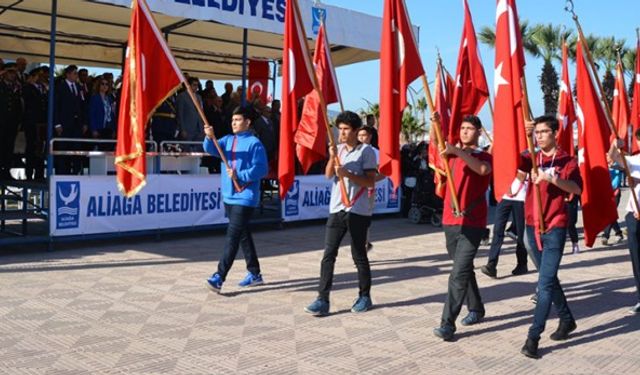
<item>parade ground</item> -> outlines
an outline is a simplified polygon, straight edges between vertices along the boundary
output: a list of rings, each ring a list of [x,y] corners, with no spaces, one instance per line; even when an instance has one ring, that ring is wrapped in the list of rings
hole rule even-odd
[[[35,249],[5,253],[0,256],[0,368],[1,374],[370,374],[640,374],[640,316],[628,315],[628,309],[637,302],[626,242],[608,247],[594,246],[572,256],[567,245],[559,275],[579,327],[566,342],[552,342],[548,337],[558,324],[553,311],[540,343],[541,360],[528,359],[519,353],[532,319],[533,304],[530,299],[537,279],[535,271],[516,278],[509,273],[515,265],[514,242],[507,238],[498,268],[498,279],[491,279],[478,271],[487,260],[488,246],[482,246],[476,259],[476,274],[488,314],[483,322],[471,327],[458,326],[455,342],[444,342],[432,335],[432,329],[439,325],[451,263],[446,254],[442,231],[427,224],[416,225],[401,217],[389,216],[375,219],[370,232],[374,246],[371,252],[374,309],[361,315],[349,312],[357,293],[357,278],[346,238],[337,261],[330,316],[315,319],[302,309],[315,299],[324,234],[324,222],[318,221],[281,228],[261,227],[254,233],[266,285],[245,290],[236,286],[245,274],[244,261],[240,254],[219,296],[205,287],[205,279],[214,272],[223,245],[224,233],[165,236],[159,239],[125,240],[59,246],[52,252]]]

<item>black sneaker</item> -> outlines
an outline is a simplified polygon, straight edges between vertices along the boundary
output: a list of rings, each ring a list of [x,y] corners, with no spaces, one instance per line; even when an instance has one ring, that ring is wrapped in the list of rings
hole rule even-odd
[[[574,331],[577,327],[577,326],[574,320],[566,322],[562,321],[561,320],[557,329],[557,330],[550,335],[550,338],[555,341],[563,341],[567,339],[570,333]]]
[[[495,267],[488,264],[486,265],[484,265],[480,267],[481,272],[490,277],[495,279],[496,277],[497,279],[497,271]]]
[[[518,266],[514,268],[511,273],[515,276],[522,275],[528,273],[528,269],[527,266]]]
[[[528,337],[524,345],[521,350],[521,353],[527,357],[535,359],[539,359],[540,357],[538,353],[538,341],[533,340],[529,338]]]
[[[484,312],[470,311],[466,317],[461,320],[461,324],[465,326],[468,326],[480,323],[484,317],[485,313]]]
[[[432,329],[435,336],[440,338],[444,341],[452,341],[454,337],[454,333],[455,331],[452,327],[446,326],[442,326],[440,327]]]

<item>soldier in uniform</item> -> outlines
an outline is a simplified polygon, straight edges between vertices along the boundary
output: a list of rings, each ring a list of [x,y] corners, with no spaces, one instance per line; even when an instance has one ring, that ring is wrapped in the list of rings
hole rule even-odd
[[[22,117],[23,110],[21,96],[21,91],[17,81],[17,76],[18,72],[15,63],[9,63],[4,66],[4,72],[0,80],[0,180],[11,179],[10,171],[14,157],[13,152],[17,133]]]
[[[176,139],[176,135],[178,131],[178,126],[176,116],[175,96],[172,96],[167,99],[160,105],[152,116],[151,125],[151,131],[153,139],[159,146],[161,142]]]

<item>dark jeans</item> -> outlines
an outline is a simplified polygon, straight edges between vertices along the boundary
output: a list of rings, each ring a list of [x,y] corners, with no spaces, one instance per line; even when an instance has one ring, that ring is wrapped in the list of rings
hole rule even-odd
[[[527,267],[527,252],[524,245],[524,202],[504,199],[496,206],[495,219],[492,243],[489,251],[488,264],[494,268],[497,266],[500,253],[504,241],[505,233],[505,228],[510,216],[513,216],[513,222],[516,229],[517,241],[516,247],[517,265],[520,267]]]
[[[635,219],[634,214],[630,212],[626,214],[625,220],[627,225],[628,237],[628,241],[632,264],[633,272],[634,277],[636,285],[636,289],[638,294],[638,300],[640,303],[640,258],[639,239],[638,237],[640,233],[639,229],[640,225],[638,220]]]
[[[603,237],[607,239],[610,237],[610,233],[612,228],[617,236],[622,236],[622,232],[620,227],[616,218],[616,220],[605,228],[603,235]],[[615,195],[616,208],[618,206],[621,198],[621,194],[619,193]]]
[[[538,266],[539,273],[537,290],[538,300],[534,310],[534,318],[528,334],[529,338],[537,341],[544,330],[552,302],[556,309],[557,314],[561,321],[569,322],[574,320],[568,305],[564,293],[557,277],[559,266],[562,258],[566,236],[566,228],[554,228],[541,235],[541,240],[543,247],[543,251],[539,251],[535,239],[534,230],[534,226],[527,226],[527,237],[529,245],[532,250],[531,255],[536,258],[534,263]]]
[[[260,267],[253,239],[250,231],[249,224],[254,208],[245,206],[225,204],[225,212],[229,220],[226,236],[223,255],[218,264],[218,272],[224,281],[236,257],[239,248],[241,245],[248,271],[255,275],[260,274]]]
[[[348,231],[351,238],[351,251],[353,260],[357,268],[359,285],[359,296],[369,296],[371,287],[371,272],[366,250],[367,230],[370,224],[371,217],[341,211],[341,212],[330,214],[326,224],[325,243],[325,249],[321,264],[319,291],[318,298],[329,302],[329,296],[332,286],[335,264],[335,262],[342,239]]]
[[[567,229],[568,234],[572,243],[577,243],[579,239],[578,240],[578,235],[576,225],[578,217],[578,213],[579,195],[575,195],[572,200],[568,202],[569,217],[569,221]]]
[[[448,290],[441,320],[441,326],[449,326],[455,329],[455,321],[459,314],[464,302],[466,302],[469,310],[478,312],[484,314],[485,310],[480,295],[474,271],[474,266],[473,261],[478,249],[485,228],[479,228],[464,226],[444,226],[447,252],[453,261],[453,266],[448,279]]]

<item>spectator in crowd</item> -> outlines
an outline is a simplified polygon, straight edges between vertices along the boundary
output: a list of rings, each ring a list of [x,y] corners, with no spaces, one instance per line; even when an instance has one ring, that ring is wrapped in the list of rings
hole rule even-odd
[[[224,86],[225,92],[221,95],[223,103],[222,108],[226,110],[226,109],[229,105],[231,100],[231,95],[233,90],[233,86],[231,82],[226,82]]]
[[[22,118],[23,109],[22,104],[21,91],[17,81],[18,77],[18,72],[16,64],[9,63],[4,66],[4,72],[0,80],[0,180],[7,179],[11,179],[10,170],[13,163],[13,154],[17,132]]]
[[[78,83],[81,89],[81,92],[84,99],[87,100],[90,98],[91,94],[91,86],[92,88],[91,81],[91,77],[90,77],[87,68],[83,68],[78,70]]]
[[[177,96],[176,105],[178,124],[181,130],[181,138],[188,141],[198,141],[202,140],[204,136],[203,129],[204,124],[187,90],[185,90]],[[198,104],[202,109],[202,98],[197,94],[199,81],[196,77],[189,77],[188,82],[198,102]],[[191,148],[192,149],[201,151],[200,146]]]
[[[257,118],[254,122],[253,126],[255,134],[264,146],[267,153],[267,157],[269,161],[273,160],[276,152],[276,143],[274,130],[270,119],[271,115],[270,107],[266,106],[263,107],[257,102],[255,108]]]
[[[205,83],[205,88],[204,88],[202,96],[205,98],[210,95],[217,96],[219,96],[218,95],[215,89],[214,84],[212,80],[207,80]]]
[[[162,103],[153,114],[151,124],[151,131],[153,139],[160,146],[161,142],[175,140],[178,135],[178,127],[176,111],[175,96],[171,96]]]
[[[17,77],[17,81],[20,85],[20,87],[26,83],[27,78],[26,69],[27,65],[27,61],[24,57],[20,57],[16,59]]]
[[[64,79],[57,81],[55,89],[54,118],[55,135],[58,137],[69,138],[80,138],[88,131],[87,121],[85,117],[84,104],[84,100],[81,94],[81,88],[78,84],[78,68],[74,65],[69,65],[64,70]],[[56,173],[61,174],[80,174],[82,166],[81,159],[74,157],[57,156],[55,161]],[[74,150],[80,148],[72,142],[65,142],[58,145],[58,149],[69,150]]]
[[[213,128],[216,137],[221,138],[228,134],[232,134],[232,130],[228,122],[222,109],[222,104],[223,102],[221,97],[216,95],[209,95],[205,101],[205,115],[209,123]]]
[[[47,114],[47,106],[48,100],[46,87],[41,84],[41,77],[45,68],[37,68],[30,71],[22,91],[24,105],[23,128],[26,140],[25,156],[26,162],[25,174],[27,180],[38,179],[44,179],[44,165],[42,137],[42,129],[46,126]]]
[[[110,82],[103,78],[98,80],[95,92],[91,97],[89,107],[89,127],[92,139],[114,139],[115,129],[115,104],[109,93]],[[98,147],[103,150],[112,149],[112,147]]]

